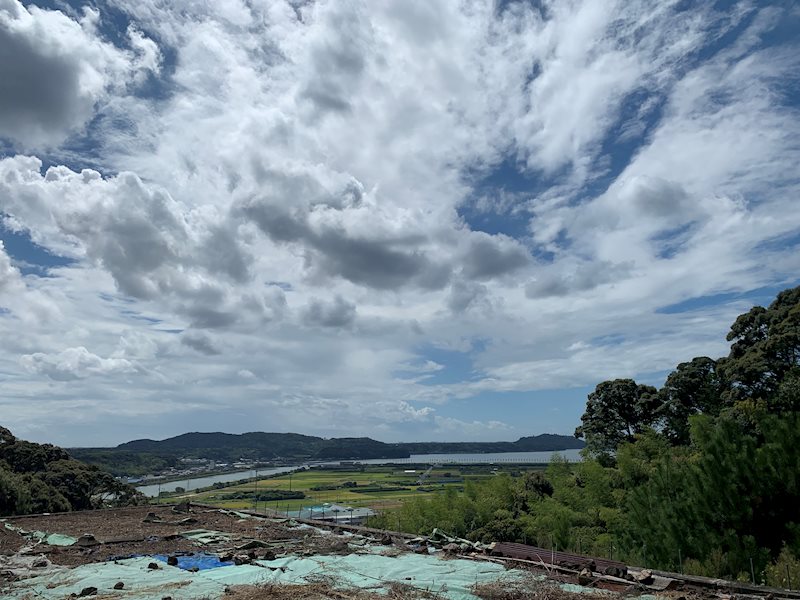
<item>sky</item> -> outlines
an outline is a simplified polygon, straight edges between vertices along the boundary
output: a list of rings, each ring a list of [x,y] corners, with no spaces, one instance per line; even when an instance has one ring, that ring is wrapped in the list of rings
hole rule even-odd
[[[385,441],[506,440],[542,433],[573,434],[590,391],[602,380],[623,377],[658,386],[679,361],[727,354],[726,332],[737,315],[800,282],[800,10],[796,3],[625,0],[436,1],[166,0],[0,1],[0,423],[22,438],[71,446],[104,446],[144,437],[160,439],[189,431],[291,431],[327,437],[368,436]]]

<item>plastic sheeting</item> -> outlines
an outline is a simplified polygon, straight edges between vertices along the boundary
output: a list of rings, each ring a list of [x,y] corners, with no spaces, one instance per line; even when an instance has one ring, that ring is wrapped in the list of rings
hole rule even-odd
[[[180,533],[181,536],[194,542],[203,545],[228,542],[232,539],[231,535],[223,532],[204,529],[198,529]]]
[[[234,510],[226,509],[220,509],[219,512],[227,515],[241,519],[249,519],[262,521],[267,519],[264,517],[250,514]]]
[[[183,570],[197,569],[198,571],[211,569],[234,565],[234,561],[222,561],[216,554],[202,553],[196,553],[187,555],[176,555],[177,567]],[[166,563],[169,558],[165,555],[153,555],[153,558]]]
[[[353,554],[342,556],[329,555],[306,557],[288,557],[260,563],[276,569],[272,579],[275,583],[295,584],[310,583],[322,577],[331,578],[339,587],[370,589],[377,591],[385,590],[393,582],[401,583],[455,600],[476,598],[468,591],[477,583],[486,583],[500,580],[515,581],[524,574],[520,571],[507,571],[503,566],[492,562],[457,559],[444,560],[438,556],[407,553],[395,557],[367,554]]]
[[[42,531],[27,531],[12,525],[9,523],[5,523],[5,528],[9,530],[14,531],[29,539],[56,546],[69,546],[75,544],[77,539],[71,536],[55,533],[49,533]]]
[[[137,600],[155,600],[170,596],[175,600],[193,600],[203,598],[220,598],[224,592],[224,586],[211,580],[201,577],[201,573],[191,573],[159,562],[160,569],[147,569],[149,563],[154,562],[151,557],[140,557],[111,562],[95,563],[61,570],[13,583],[2,597],[17,600],[60,600],[73,594],[78,595],[86,588],[93,587],[98,589],[97,594],[107,598],[116,596]],[[125,585],[122,590],[113,590],[118,581]],[[225,567],[229,569],[238,567]]]
[[[489,562],[458,559],[444,560],[436,556],[407,554],[396,557],[351,554],[346,556],[324,556],[283,558],[272,561],[259,561],[252,565],[231,566],[192,573],[158,562],[160,569],[147,569],[152,558],[144,557],[92,564],[61,570],[13,583],[4,597],[16,600],[59,600],[93,586],[105,598],[119,597],[134,600],[159,600],[167,595],[176,600],[222,599],[226,585],[255,585],[271,583],[288,585],[310,583],[325,577],[342,589],[363,588],[385,593],[393,581],[438,593],[440,597],[455,600],[473,600],[477,598],[468,591],[474,584],[506,580],[512,581],[524,575],[519,571],[506,571],[503,566]],[[114,590],[114,585],[121,581],[124,585],[123,590]]]

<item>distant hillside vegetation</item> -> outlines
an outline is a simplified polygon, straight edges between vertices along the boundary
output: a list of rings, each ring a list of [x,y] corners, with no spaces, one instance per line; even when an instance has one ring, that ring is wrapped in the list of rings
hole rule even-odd
[[[48,444],[38,444],[18,439],[7,429],[0,427],[0,517],[12,515],[89,509],[111,504],[120,505],[135,503],[142,498],[134,488],[117,480],[110,474],[101,470],[97,467],[74,460],[64,449]]]
[[[230,463],[245,459],[260,461],[354,460],[407,458],[412,454],[441,453],[486,453],[544,451],[548,452],[582,448],[585,443],[570,436],[546,434],[521,438],[514,442],[452,442],[386,443],[367,438],[323,438],[292,433],[275,433],[255,432],[240,434],[192,432],[159,441],[147,439],[136,440],[121,444],[115,448],[77,448],[69,450],[74,457],[99,466],[116,475],[137,476],[161,471],[178,464],[178,458],[202,458]]]
[[[256,432],[241,434],[216,433],[188,433],[161,441],[147,440],[136,440],[119,445],[115,450],[130,452],[148,452],[160,454],[178,454],[183,457],[207,458],[225,462],[234,462],[242,458],[256,460],[273,460],[277,459],[298,460],[336,460],[382,458],[405,458],[409,453],[393,445],[366,438],[336,438],[328,439],[292,433],[272,433]]]
[[[412,454],[457,453],[491,453],[514,452],[553,452],[571,449],[581,449],[586,445],[583,441],[570,436],[550,434],[542,434],[535,436],[522,437],[514,442],[435,442],[401,443],[396,445]]]

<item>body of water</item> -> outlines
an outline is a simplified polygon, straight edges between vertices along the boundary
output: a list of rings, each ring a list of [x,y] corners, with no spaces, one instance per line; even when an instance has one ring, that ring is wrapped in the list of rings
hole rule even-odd
[[[387,464],[514,464],[547,463],[555,453],[572,462],[576,462],[581,460],[578,448],[563,451],[494,453],[428,454],[412,455],[408,458],[382,459],[371,459],[356,461],[365,464],[379,465]],[[192,478],[165,483],[137,486],[137,490],[150,497],[156,497],[159,492],[173,492],[179,486],[189,491],[210,486],[218,482],[226,483],[251,478],[286,473],[310,466],[319,465],[338,465],[340,461],[330,461],[264,469],[236,472]]]
[[[136,489],[149,497],[156,497],[159,492],[171,492],[175,491],[177,487],[181,487],[189,491],[210,486],[218,482],[227,483],[256,477],[260,477],[291,472],[304,467],[304,465],[296,465],[294,466],[289,466],[246,471],[240,471],[215,475],[198,477],[168,482],[160,484],[152,484],[136,486]]]

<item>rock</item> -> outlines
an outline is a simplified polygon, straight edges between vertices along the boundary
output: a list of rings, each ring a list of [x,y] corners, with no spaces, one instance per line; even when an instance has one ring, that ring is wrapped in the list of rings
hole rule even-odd
[[[177,513],[190,513],[190,503],[186,501],[180,503],[176,505],[172,508],[172,512]]]
[[[177,556],[172,555],[174,556],[169,556],[167,559],[167,564],[171,566],[178,566],[178,560]]]
[[[47,567],[49,563],[48,563],[47,559],[42,558],[33,562],[32,565],[33,568],[42,568]]]
[[[414,552],[418,554],[429,554],[428,546],[425,544],[420,544],[419,546],[414,549]]]
[[[252,539],[237,547],[236,550],[247,550],[257,548],[262,548],[269,547],[267,543],[263,541],[255,539]]]
[[[235,565],[251,564],[252,559],[248,555],[238,554],[233,557],[233,561]]]
[[[78,597],[85,597],[87,596],[96,595],[98,590],[96,587],[85,587],[78,595]]]
[[[450,543],[443,546],[442,551],[452,554],[457,554],[461,552],[461,546],[456,543]]]
[[[261,557],[262,560],[271,561],[276,559],[276,555],[273,551],[269,550],[265,552],[264,552]]]
[[[578,583],[583,586],[587,586],[593,583],[594,579],[590,570],[585,568],[580,571],[578,578]]]
[[[194,524],[198,522],[194,517],[187,517],[185,518],[180,520],[175,524],[181,525],[185,525]]]
[[[124,589],[124,582],[120,581],[113,586],[113,589],[117,590],[121,590]]]
[[[219,556],[219,560],[222,562],[229,562],[233,561],[234,557],[232,553],[226,553]]]
[[[609,566],[602,572],[607,575],[619,578],[626,578],[627,574],[627,567],[623,566],[624,567],[613,566]]]
[[[387,534],[384,534],[379,541],[380,544],[383,545],[387,546],[392,545],[393,541],[391,536]]]
[[[647,569],[643,569],[637,573],[633,573],[633,577],[636,582],[646,585],[653,583],[654,579],[651,571]]]
[[[82,547],[89,547],[98,545],[100,543],[96,539],[92,534],[85,533],[78,538],[75,544]]]
[[[155,562],[150,562],[147,567],[148,569],[153,570],[157,570],[160,568],[158,564]]]
[[[591,572],[596,572],[597,570],[596,563],[592,560],[588,560],[583,562],[580,564],[580,569],[586,569],[590,571]]]
[[[148,512],[146,516],[143,520],[144,523],[155,523],[160,522],[162,521],[161,517],[160,517],[153,512]]]

